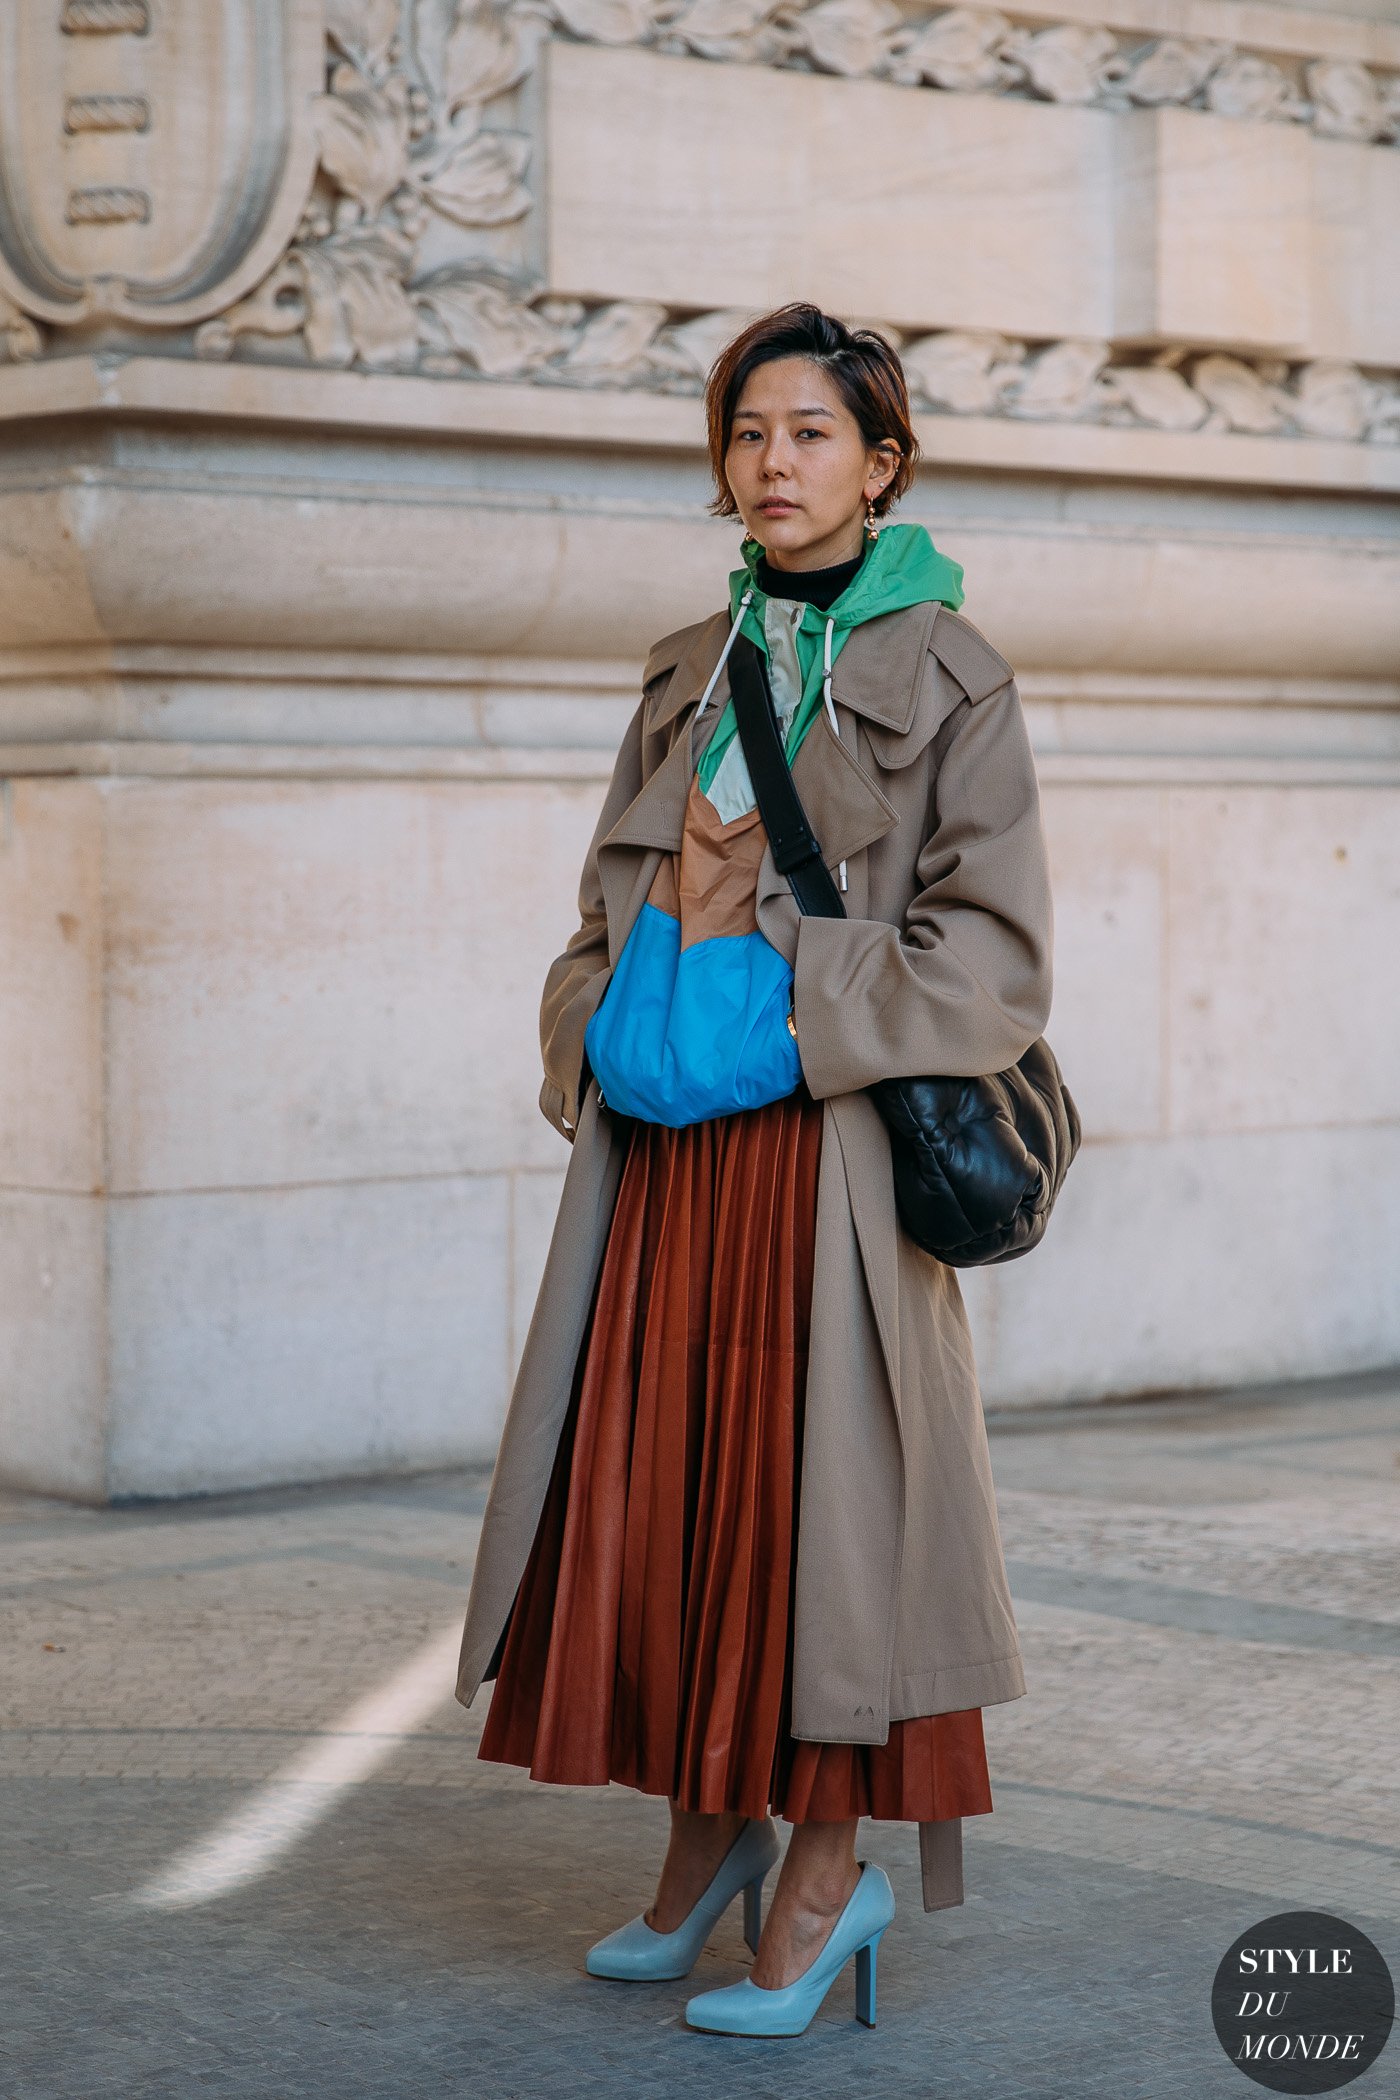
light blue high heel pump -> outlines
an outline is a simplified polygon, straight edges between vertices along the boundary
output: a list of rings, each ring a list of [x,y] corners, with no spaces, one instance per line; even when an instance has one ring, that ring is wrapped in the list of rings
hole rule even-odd
[[[685,2006],[688,2025],[710,2032],[750,2036],[797,2036],[804,2032],[851,1954],[856,1956],[856,2015],[866,2026],[876,2025],[876,1955],[880,1937],[894,1917],[895,1901],[889,1878],[875,1862],[862,1862],[860,1879],[819,1954],[801,1976],[780,1990],[755,1985],[750,1978],[696,1995]]]
[[[763,1880],[779,1858],[780,1846],[772,1821],[766,1818],[749,1821],[737,1836],[711,1882],[684,1921],[670,1933],[657,1932],[640,1914],[590,1947],[584,1964],[590,1975],[616,1980],[640,1981],[681,1978],[690,1972],[712,1927],[742,1888],[744,1895],[744,1933],[747,1944],[756,1954],[761,1926],[761,1896]]]

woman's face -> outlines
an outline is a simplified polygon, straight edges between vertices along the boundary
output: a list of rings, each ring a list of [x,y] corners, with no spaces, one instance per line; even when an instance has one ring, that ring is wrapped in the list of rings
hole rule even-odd
[[[762,544],[773,566],[794,571],[822,567],[855,557],[861,550],[866,501],[881,492],[897,469],[899,454],[893,440],[868,448],[855,417],[821,365],[797,355],[766,361],[748,375],[737,403],[725,462],[726,478],[748,533]]]

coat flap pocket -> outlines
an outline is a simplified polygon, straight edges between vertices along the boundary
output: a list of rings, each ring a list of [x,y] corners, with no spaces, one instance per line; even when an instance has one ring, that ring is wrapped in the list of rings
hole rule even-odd
[[[902,731],[868,719],[863,725],[871,755],[882,772],[898,771],[920,757],[943,725],[967,697],[960,683],[931,652],[926,660],[926,669],[910,726]]]
[[[866,720],[866,731],[873,756],[883,771],[896,771],[919,757],[964,700],[974,703],[1001,689],[1013,676],[1011,666],[968,620],[940,605],[932,627],[920,687],[909,726],[903,730],[875,720]]]

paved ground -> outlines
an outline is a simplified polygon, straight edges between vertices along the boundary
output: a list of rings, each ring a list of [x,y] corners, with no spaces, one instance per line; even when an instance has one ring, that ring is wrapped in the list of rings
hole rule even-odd
[[[879,2027],[856,2026],[848,1974],[800,2042],[738,2043],[691,2033],[679,2017],[687,1993],[742,1974],[738,1908],[721,1925],[689,1984],[603,1986],[581,1971],[586,1944],[649,1899],[665,1806],[622,1789],[554,1789],[474,1757],[486,1697],[468,1714],[451,1699],[451,1667],[484,1482],[464,1475],[93,1512],[26,1498],[0,1499],[0,1605],[6,1618],[1,1717],[2,2100],[127,2100],[127,2096],[345,2100],[726,2095],[1025,2100],[1241,2100],[1257,2090],[1223,2058],[1209,2025],[1209,1982],[1236,1933],[1286,1907],[1332,1909],[1369,1932],[1400,1974],[1400,1380],[1369,1377],[1330,1386],[995,1422],[993,1452],[1031,1695],[987,1714],[995,1812],[968,1825],[968,1902],[957,1911],[922,1914],[912,1830],[866,1822],[860,1848],[890,1869],[901,1910],[881,1949]],[[1400,2095],[1400,2036],[1354,2092]]]

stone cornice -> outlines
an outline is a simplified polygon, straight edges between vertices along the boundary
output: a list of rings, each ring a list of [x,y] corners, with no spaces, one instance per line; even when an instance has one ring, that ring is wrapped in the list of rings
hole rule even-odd
[[[1203,109],[1232,118],[1306,124],[1324,136],[1382,143],[1400,139],[1400,75],[1383,64],[1400,65],[1400,53],[1383,34],[1365,39],[1362,48],[1380,47],[1381,65],[1364,63],[1353,38],[1334,39],[1324,16],[1307,17],[1306,41],[1281,9],[1195,7],[1195,32],[1183,34],[1179,7],[956,6],[907,12],[889,0],[816,0],[806,7],[755,0],[536,0],[555,31],[586,42],[646,44],[661,51],[727,62],[793,67],[946,92],[1000,94],[1113,109],[1170,105]]]
[[[498,785],[511,782],[607,785],[615,762],[615,749],[559,746],[546,753],[512,748],[486,752],[454,751],[440,746],[298,745],[95,741],[69,744],[0,743],[0,765],[7,779],[44,778],[305,781],[450,781]],[[1400,758],[1258,753],[1254,755],[1157,752],[1061,752],[1041,748],[1035,709],[1026,710],[1041,785],[1109,788],[1131,786],[1215,788],[1225,786],[1376,789],[1400,787]]]
[[[705,440],[698,399],[637,389],[590,390],[503,382],[448,384],[410,373],[329,371],[251,363],[205,364],[185,357],[67,357],[0,370],[0,421],[13,424],[59,417],[99,421],[192,418],[221,422],[400,433],[538,444],[703,453]],[[1314,437],[1306,443],[1275,433],[1221,428],[1189,430],[965,413],[925,413],[914,418],[926,466],[1091,478],[1132,478],[1386,494],[1400,492],[1400,446]]]
[[[605,782],[635,696],[640,664],[625,661],[326,650],[114,644],[0,651],[0,697],[5,701],[0,770],[7,777],[39,777],[506,782]],[[1059,784],[1376,786],[1400,784],[1400,685],[1393,681],[1020,670],[1017,676],[1042,780]],[[330,728],[349,702],[368,730],[351,739]],[[326,694],[336,696],[336,717],[325,714]],[[275,714],[264,703],[269,689],[279,694]]]
[[[14,362],[57,360],[88,343],[107,303],[106,340],[177,358],[428,375],[492,395],[504,388],[654,396],[698,394],[715,353],[749,316],[736,308],[687,313],[652,301],[560,298],[536,281],[529,258],[533,143],[522,98],[548,37],[892,82],[933,92],[1013,97],[1122,110],[1172,106],[1265,123],[1303,124],[1331,138],[1385,144],[1400,138],[1400,76],[1356,57],[1358,25],[1276,8],[1196,0],[1187,37],[1160,34],[1169,10],[1138,0],[1087,17],[1074,6],[904,12],[889,0],[534,0],[402,10],[391,0],[332,0],[323,91],[298,104],[290,89],[305,58],[288,42],[289,170],[301,169],[303,205],[294,238],[246,297],[247,255],[230,256],[223,290],[184,286],[173,327],[112,274],[77,288],[66,320],[62,301],[27,290],[23,256],[0,276],[0,349]],[[1262,357],[1184,341],[1140,349],[1099,338],[1036,340],[979,328],[907,333],[874,319],[901,351],[924,422],[1074,427],[1079,448],[1087,427],[1188,442],[1197,472],[1211,474],[1211,441],[1247,437],[1251,470],[1277,471],[1263,446],[1379,448],[1400,442],[1400,374],[1335,358]],[[1400,38],[1378,25],[1359,47],[1400,61]],[[0,264],[18,221],[13,196],[0,218]],[[1320,459],[1290,471],[1326,483],[1335,471]],[[284,179],[269,207],[285,220],[290,192]],[[1034,456],[1035,443],[1013,439],[1007,451]],[[306,25],[305,0],[287,18]]]

